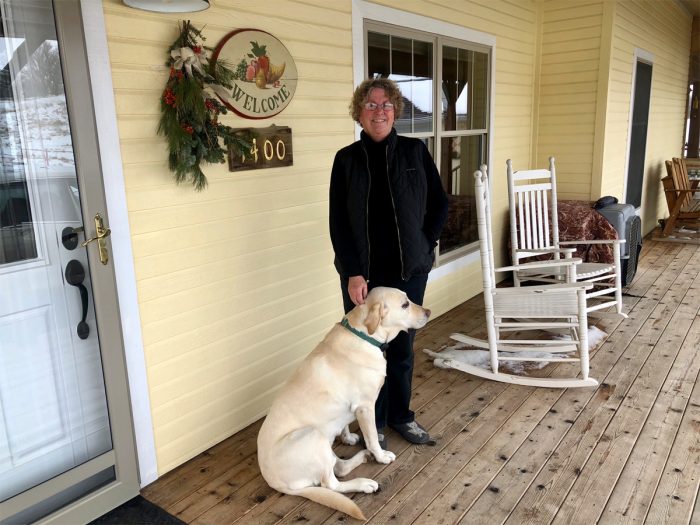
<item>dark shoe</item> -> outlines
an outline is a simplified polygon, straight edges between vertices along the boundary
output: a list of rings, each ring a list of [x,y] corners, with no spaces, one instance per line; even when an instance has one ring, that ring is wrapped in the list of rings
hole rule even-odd
[[[436,444],[436,441],[430,437],[429,433],[419,424],[415,420],[409,423],[389,425],[395,430],[407,441],[414,444],[426,444],[432,446]]]

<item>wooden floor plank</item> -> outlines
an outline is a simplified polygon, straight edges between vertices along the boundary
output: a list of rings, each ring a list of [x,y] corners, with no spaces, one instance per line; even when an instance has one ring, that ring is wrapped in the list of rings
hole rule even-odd
[[[254,453],[256,449],[256,440],[262,419],[238,433],[238,439],[232,440],[226,440],[176,469],[168,473],[156,482],[143,489],[142,494],[148,500],[164,508],[170,508],[179,501],[190,495],[211,481],[211,479],[223,474],[238,462],[243,461]]]
[[[700,345],[700,318],[696,317],[681,350],[679,357],[674,363],[672,371],[652,409],[651,413],[617,482],[601,516],[601,523],[620,524],[643,522],[646,516],[680,425],[681,419],[687,407],[692,390],[697,381],[700,368],[700,352],[696,352]]]
[[[551,405],[563,392],[549,389],[543,391],[545,399],[525,387],[510,386],[499,398],[499,404],[493,416],[480,425],[471,424],[460,434],[427,466],[417,475],[383,508],[371,519],[369,523],[420,523],[424,521],[435,524],[454,523],[454,518],[461,512],[459,503],[469,498],[469,492],[479,494],[488,487],[495,473],[525,439],[546,413]],[[443,497],[452,502],[445,510],[440,505],[437,512],[432,512],[432,504],[437,496]]]
[[[363,464],[350,475],[372,477],[380,482],[381,492],[352,496],[373,524],[534,523],[700,523],[700,510],[696,500],[700,484],[700,395],[698,380],[700,369],[700,246],[657,242],[645,239],[633,284],[624,289],[623,303],[629,319],[611,315],[589,320],[609,336],[591,355],[591,375],[602,383],[598,388],[560,390],[515,386],[476,378],[455,370],[438,369],[420,349],[440,350],[457,344],[448,337],[455,330],[479,337],[484,335],[483,297],[477,296],[431,322],[417,333],[412,402],[418,418],[439,440],[435,447],[409,445],[393,432],[387,432],[389,448],[397,453],[397,460],[389,465]],[[277,493],[264,482],[257,467],[256,444],[259,421],[167,474],[143,490],[142,495],[189,523],[200,525],[346,524],[360,522],[310,501]],[[548,375],[576,374],[576,364],[550,365],[537,373]],[[334,451],[345,458],[360,448],[337,444]]]
[[[493,483],[500,491],[485,491],[464,516],[463,522],[470,523],[487,511],[495,523],[506,519],[516,505],[521,496],[530,485],[541,467],[549,458],[566,432],[571,426],[592,393],[587,396],[585,390],[568,392],[554,408],[554,412],[547,417],[533,434],[531,438],[511,459]],[[606,376],[630,343],[630,339],[639,332],[650,316],[657,302],[637,299],[629,318],[620,323],[592,358],[592,373],[602,378]],[[669,266],[675,258],[675,254],[669,254],[666,259],[659,262]],[[667,290],[668,280],[663,280],[655,285]],[[561,427],[562,420],[569,421],[568,425]],[[654,272],[654,278],[658,279],[660,272]],[[637,285],[648,289],[648,284]],[[561,433],[553,432],[552,429],[559,429]],[[544,490],[544,485],[540,488],[536,490]]]
[[[697,502],[698,490],[700,483],[700,383],[696,382],[687,408],[684,415],[661,479],[647,516],[647,523],[689,523]]]
[[[680,352],[700,306],[700,286],[692,286],[700,268],[700,257],[695,257],[695,263],[685,266],[689,274],[691,286],[653,350],[594,449],[571,488],[568,496],[559,508],[553,523],[558,524],[586,524],[598,519],[642,430],[648,416],[665,382],[675,382],[679,377],[667,377],[673,369],[674,360],[687,366],[692,363],[695,350]],[[683,374],[687,369],[677,369],[678,374]]]
[[[650,354],[691,283],[690,279],[684,280],[683,275],[676,274],[676,280],[661,274],[648,294],[652,297],[659,297],[659,301],[646,322],[632,340],[625,353],[624,358],[618,361],[559,446],[553,456],[547,461],[506,522],[515,524],[548,522],[553,519],[590,455],[593,448],[607,426],[614,412],[618,409],[634,379]],[[644,299],[639,302],[645,302],[654,299]]]
[[[598,389],[582,389],[566,391],[550,410],[520,449],[513,455],[503,469],[494,479],[491,484],[500,490],[483,492],[473,504],[469,500],[462,502],[463,498],[447,503],[461,505],[468,510],[461,519],[465,523],[473,522],[486,511],[496,523],[505,520],[525,492],[532,484],[538,473],[570,430],[589,401],[596,394],[604,396],[609,395],[611,387],[606,384]],[[622,338],[612,335],[604,343],[591,359],[591,366],[602,379],[608,381],[609,371],[613,368],[630,344],[629,337]],[[641,330],[657,303],[645,300],[622,324],[627,334],[636,334]],[[448,512],[444,505],[441,511]]]

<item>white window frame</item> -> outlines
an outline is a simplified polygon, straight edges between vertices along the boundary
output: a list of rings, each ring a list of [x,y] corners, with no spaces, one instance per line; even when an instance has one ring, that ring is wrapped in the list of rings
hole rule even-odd
[[[365,78],[366,63],[365,48],[365,20],[415,30],[424,33],[431,33],[457,41],[480,45],[490,49],[488,128],[487,139],[487,158],[492,159],[494,138],[496,37],[479,31],[400,10],[371,3],[364,0],[352,0],[353,75],[355,85],[359,85]],[[429,281],[438,279],[458,269],[478,261],[478,243],[474,242],[467,247],[450,252],[438,260],[438,267],[431,271]],[[434,106],[433,130],[438,126],[437,117],[438,106]],[[361,128],[356,124],[355,131],[356,139],[359,139]],[[438,140],[435,140],[435,155],[439,150]],[[442,50],[438,47],[437,54],[441,58]],[[437,139],[437,133],[431,135]],[[434,67],[441,67],[441,62]]]

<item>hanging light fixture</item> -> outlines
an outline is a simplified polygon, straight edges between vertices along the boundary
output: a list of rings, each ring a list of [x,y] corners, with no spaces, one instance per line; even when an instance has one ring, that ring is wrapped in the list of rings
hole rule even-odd
[[[165,13],[178,13],[202,11],[209,8],[210,4],[209,0],[122,0],[127,6],[144,10]]]

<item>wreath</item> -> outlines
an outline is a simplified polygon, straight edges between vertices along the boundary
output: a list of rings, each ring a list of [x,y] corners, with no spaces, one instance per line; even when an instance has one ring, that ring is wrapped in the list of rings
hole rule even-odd
[[[232,89],[232,80],[236,75],[224,60],[217,60],[214,66],[210,64],[208,58],[213,49],[202,44],[205,39],[200,30],[191,25],[189,21],[184,21],[179,24],[180,35],[169,49],[169,77],[160,100],[161,112],[157,133],[167,139],[169,153],[169,169],[173,172],[177,183],[191,182],[197,191],[203,190],[208,184],[201,167],[202,163],[224,163],[229,145],[244,154],[249,152],[250,144],[243,138],[237,135],[231,127],[218,123],[218,114],[227,114],[228,110],[220,101],[218,95],[227,98],[226,88]]]

